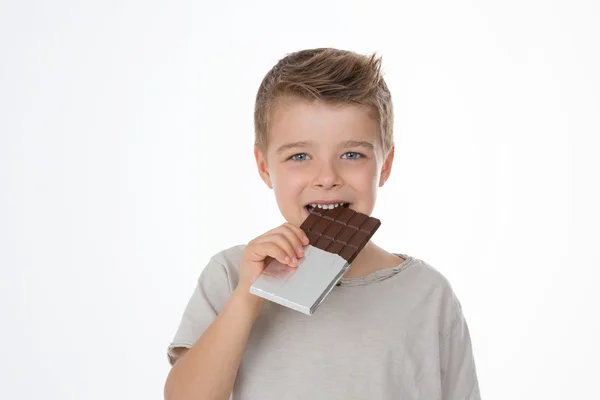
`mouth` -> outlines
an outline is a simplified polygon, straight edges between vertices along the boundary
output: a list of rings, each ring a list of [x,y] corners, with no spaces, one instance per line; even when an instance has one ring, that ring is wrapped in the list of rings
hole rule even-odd
[[[305,209],[309,212],[310,212],[315,209],[332,209],[340,207],[347,208],[349,207],[351,203],[345,202],[340,202],[336,203],[324,204],[313,203],[305,205]]]

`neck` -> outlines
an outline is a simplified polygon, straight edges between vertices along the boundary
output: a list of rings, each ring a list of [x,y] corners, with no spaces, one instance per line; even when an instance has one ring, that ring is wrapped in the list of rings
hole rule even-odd
[[[352,275],[359,273],[367,268],[371,265],[373,260],[381,253],[381,249],[370,240],[356,257],[349,268],[348,272],[352,271],[351,274]]]
[[[378,270],[388,268],[394,267],[404,261],[404,259],[388,252],[384,250],[372,242],[369,241],[352,263],[350,267],[344,276],[347,278],[364,277]]]

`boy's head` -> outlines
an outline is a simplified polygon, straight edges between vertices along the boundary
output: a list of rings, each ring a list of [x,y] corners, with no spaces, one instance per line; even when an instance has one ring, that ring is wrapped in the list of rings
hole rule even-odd
[[[315,49],[296,52],[280,60],[265,76],[257,94],[254,114],[255,126],[255,155],[260,175],[267,185],[274,190],[278,205],[285,219],[299,226],[308,214],[307,209],[311,204],[341,202],[355,210],[370,215],[375,205],[377,188],[383,185],[390,175],[394,152],[393,129],[393,111],[391,95],[381,74],[381,59],[373,55],[369,57],[338,49]]]

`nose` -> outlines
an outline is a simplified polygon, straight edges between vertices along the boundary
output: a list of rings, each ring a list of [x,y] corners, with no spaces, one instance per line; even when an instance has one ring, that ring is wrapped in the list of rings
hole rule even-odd
[[[324,162],[319,165],[314,177],[313,185],[324,189],[328,189],[338,187],[341,185],[341,179],[340,175],[335,166],[328,162]]]

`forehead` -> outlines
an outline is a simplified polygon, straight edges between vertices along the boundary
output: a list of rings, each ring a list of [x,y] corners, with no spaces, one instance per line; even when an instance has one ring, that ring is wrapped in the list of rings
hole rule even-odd
[[[379,135],[379,124],[372,111],[369,107],[363,105],[330,103],[316,100],[311,101],[295,98],[286,98],[278,101],[272,109],[268,136],[268,140],[270,148],[282,143],[292,141],[308,140],[319,143],[329,142],[333,143],[351,140],[362,140],[369,141],[376,145]]]

